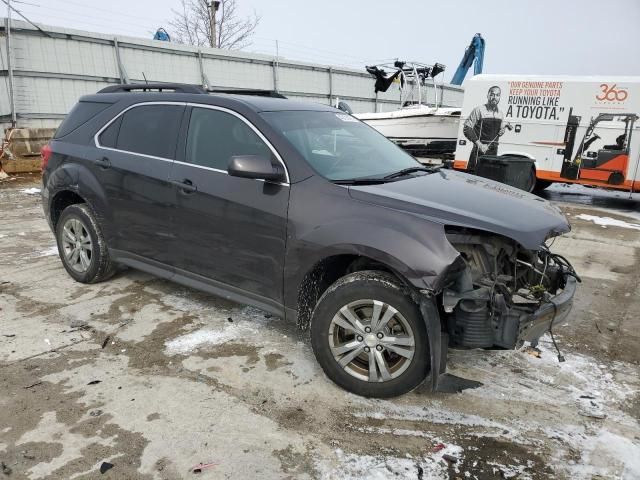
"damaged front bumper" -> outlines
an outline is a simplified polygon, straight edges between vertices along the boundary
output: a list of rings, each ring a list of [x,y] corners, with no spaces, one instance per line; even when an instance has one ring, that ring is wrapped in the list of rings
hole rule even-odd
[[[577,286],[577,279],[572,276],[567,277],[565,286],[561,293],[547,299],[534,313],[520,319],[520,327],[518,339],[519,342],[525,341],[534,342],[538,340],[543,334],[551,329],[553,325],[563,322],[567,317],[571,310]]]
[[[447,233],[448,239],[461,254],[443,275],[443,288],[439,291],[421,291],[420,308],[428,329],[431,366],[430,388],[437,389],[438,379],[446,367],[446,356],[448,347],[514,349],[529,341],[535,345],[540,337],[552,329],[555,324],[565,321],[572,307],[577,285],[580,279],[571,265],[563,256],[552,252],[544,244],[536,251],[524,249],[514,241],[494,235],[459,231]]]

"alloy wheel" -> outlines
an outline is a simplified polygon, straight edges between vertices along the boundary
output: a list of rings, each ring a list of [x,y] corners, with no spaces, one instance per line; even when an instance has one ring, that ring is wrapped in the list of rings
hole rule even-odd
[[[62,248],[65,261],[70,268],[79,273],[84,273],[90,268],[93,255],[93,247],[90,235],[85,225],[78,219],[72,217],[67,220],[63,226],[62,239]]]
[[[329,343],[334,359],[346,372],[355,377],[370,382],[385,382],[399,377],[410,365],[415,352],[415,341],[414,334],[407,320],[392,306],[379,300],[365,299],[352,302],[344,306],[334,315],[329,328]]]

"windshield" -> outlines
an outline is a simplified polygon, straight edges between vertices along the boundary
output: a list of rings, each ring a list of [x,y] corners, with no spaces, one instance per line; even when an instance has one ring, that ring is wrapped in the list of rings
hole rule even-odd
[[[422,166],[419,162],[372,128],[347,114],[335,112],[301,111],[262,112],[263,118],[286,137],[317,173],[328,179],[336,181],[363,178],[380,178],[403,169]]]

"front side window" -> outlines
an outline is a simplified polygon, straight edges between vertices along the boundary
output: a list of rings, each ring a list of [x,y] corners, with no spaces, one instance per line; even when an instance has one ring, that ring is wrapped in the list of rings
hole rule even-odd
[[[221,170],[227,170],[231,157],[241,155],[261,155],[271,159],[271,152],[269,148],[253,130],[243,121],[234,115],[221,111],[203,108],[194,108],[191,114],[187,139],[186,161],[198,165]]]
[[[279,111],[262,113],[263,118],[286,137],[317,173],[328,179],[336,181],[363,178],[381,178],[387,175],[407,168],[420,167],[420,163],[372,128],[349,115],[342,113],[311,111]]]
[[[175,159],[176,144],[182,115],[185,106],[179,105],[142,105],[128,110],[123,114],[117,137],[116,148],[125,151],[169,159]]]

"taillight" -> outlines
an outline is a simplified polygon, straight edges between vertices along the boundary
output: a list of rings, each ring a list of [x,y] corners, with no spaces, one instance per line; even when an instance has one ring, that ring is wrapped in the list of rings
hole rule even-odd
[[[43,172],[46,168],[48,164],[48,162],[51,156],[52,152],[51,148],[49,144],[47,144],[42,147],[41,152],[40,151],[42,161],[41,164],[41,169]]]

